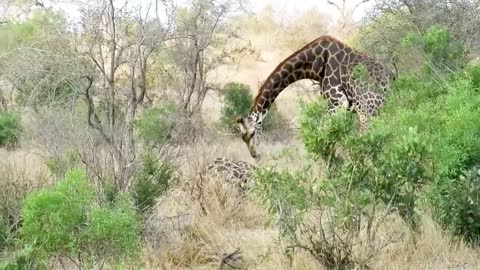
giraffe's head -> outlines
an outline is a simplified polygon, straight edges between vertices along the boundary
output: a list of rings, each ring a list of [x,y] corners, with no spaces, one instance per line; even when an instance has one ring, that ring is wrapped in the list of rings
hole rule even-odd
[[[246,144],[251,155],[254,159],[258,159],[260,157],[259,156],[256,149],[258,142],[258,136],[255,122],[252,118],[248,117],[243,117],[245,118],[239,118],[235,121],[240,130],[242,139]]]

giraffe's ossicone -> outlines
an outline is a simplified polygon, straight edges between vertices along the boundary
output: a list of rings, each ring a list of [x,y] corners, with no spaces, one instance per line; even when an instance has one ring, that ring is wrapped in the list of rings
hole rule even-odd
[[[361,132],[367,129],[369,118],[377,114],[379,108],[384,102],[384,96],[394,75],[386,66],[372,57],[356,51],[350,47],[330,36],[323,36],[316,39],[294,53],[281,62],[268,77],[260,88],[248,116],[236,119],[236,123],[240,130],[243,141],[247,144],[250,153],[253,158],[258,159],[257,147],[264,119],[270,107],[281,91],[294,82],[303,79],[309,79],[317,81],[321,88],[321,93],[328,103],[328,112],[333,113],[340,107],[344,107],[358,114]]]

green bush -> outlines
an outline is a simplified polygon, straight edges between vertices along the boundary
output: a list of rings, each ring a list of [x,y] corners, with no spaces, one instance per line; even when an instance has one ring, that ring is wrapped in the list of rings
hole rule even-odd
[[[428,154],[430,150],[426,139],[414,128],[409,128],[400,133],[394,134],[392,128],[386,123],[379,122],[365,134],[358,136],[354,131],[353,119],[351,114],[343,111],[333,116],[326,115],[325,102],[321,100],[303,107],[300,119],[300,135],[307,151],[314,159],[321,161],[326,168],[326,177],[332,181],[352,181],[361,188],[373,193],[375,199],[380,199],[386,204],[390,204],[396,208],[407,223],[415,226],[414,216],[418,190],[425,184],[429,176]],[[343,155],[338,154],[338,151],[344,151]]]
[[[480,167],[476,166],[466,171],[456,178],[439,178],[431,184],[427,194],[430,201],[433,207],[433,211],[437,220],[449,231],[453,234],[462,237],[469,242],[480,243],[480,213],[479,209],[480,205]]]
[[[325,101],[320,99],[302,107],[300,119],[300,135],[310,157],[322,165],[322,177],[314,177],[314,171],[309,167],[297,172],[279,172],[270,168],[259,169],[256,173],[254,192],[279,220],[281,234],[289,247],[299,247],[306,250],[327,267],[350,267],[361,266],[352,254],[353,246],[369,243],[364,247],[369,261],[377,252],[375,243],[376,233],[371,227],[382,226],[382,219],[376,219],[383,214],[399,213],[406,223],[416,229],[415,211],[419,200],[419,194],[429,177],[430,168],[427,160],[429,149],[426,139],[412,127],[398,137],[389,126],[379,123],[371,128],[367,133],[360,136],[356,134],[352,114],[343,109],[333,115],[327,115]],[[311,227],[312,212],[317,213],[319,219]],[[362,239],[364,231],[370,238]]]
[[[252,106],[252,97],[250,87],[244,84],[234,82],[230,82],[225,85],[222,91],[223,95],[223,103],[220,122],[224,128],[231,131],[236,130],[235,122],[236,118],[248,115]],[[283,115],[279,112],[275,103],[273,103],[264,121],[263,128],[266,131],[287,127],[287,122]]]
[[[140,225],[130,198],[127,194],[121,192],[116,198],[113,205],[106,207],[100,207],[96,205],[92,206],[88,218],[88,222],[85,234],[87,237],[89,250],[84,250],[94,259],[99,261],[108,258],[116,262],[124,260],[137,255],[139,251],[140,245],[139,232],[140,234]]]
[[[467,73],[471,80],[473,84],[473,85],[477,90],[477,92],[480,91],[480,65],[468,65],[466,69]]]
[[[468,241],[478,241],[478,228],[475,224],[480,224],[480,216],[469,212],[480,208],[480,202],[476,196],[477,190],[475,186],[478,181],[471,170],[480,164],[480,144],[478,140],[480,136],[480,98],[475,79],[475,69],[471,67],[464,71],[442,75],[441,79],[428,77],[419,78],[415,76],[402,76],[391,86],[392,94],[388,99],[376,124],[385,126],[396,136],[400,136],[413,127],[427,142],[429,150],[426,157],[427,165],[431,166],[430,179],[425,195],[426,201],[425,207],[430,207],[434,219],[444,228],[454,235],[461,236]]]
[[[409,128],[416,128],[418,132],[428,139],[431,149],[429,157],[433,166],[435,175],[442,176],[456,176],[459,172],[472,166],[480,161],[480,145],[477,139],[480,134],[480,120],[477,116],[480,112],[480,97],[468,76],[461,74],[455,74],[448,77],[441,83],[427,79],[421,80],[413,76],[403,76],[392,85],[392,93],[385,105],[380,116],[376,121],[384,125],[390,127],[396,135],[404,134]]]
[[[230,82],[225,85],[222,91],[223,93],[223,104],[221,112],[221,119],[220,119],[222,126],[228,130],[235,130],[235,119],[240,116],[246,116],[249,112],[252,105],[252,97],[250,89],[248,85],[243,84],[234,82]]]
[[[13,113],[7,112],[0,112],[0,147],[13,147],[17,145],[19,141],[20,131],[20,126],[17,119]]]
[[[146,109],[142,115],[135,121],[135,127],[138,135],[146,145],[157,147],[163,145],[169,137],[172,130],[175,124],[175,115],[176,113],[174,105],[171,103],[167,103],[159,107],[153,107]]]
[[[21,213],[23,223],[20,233],[20,240],[23,245],[32,247],[39,258],[45,258],[54,257],[59,258],[66,257],[76,262],[79,268],[105,262],[118,262],[125,258],[135,256],[139,247],[139,224],[132,206],[125,195],[119,195],[113,205],[102,207],[96,203],[94,189],[87,181],[85,174],[79,170],[75,170],[66,173],[65,178],[61,180],[53,187],[34,192],[27,196],[23,202]]]
[[[143,159],[142,168],[135,179],[135,183],[133,188],[136,207],[142,213],[152,208],[159,197],[166,193],[174,180],[174,168],[172,164],[167,161],[162,162],[156,158],[151,154],[146,154]]]
[[[413,47],[424,53],[427,61],[424,66],[424,71],[430,73],[433,67],[440,70],[450,70],[448,69],[456,70],[464,64],[464,50],[462,44],[452,37],[451,33],[444,27],[434,25],[427,30],[424,34],[420,34],[417,32],[412,32],[408,33],[402,42],[403,47]]]

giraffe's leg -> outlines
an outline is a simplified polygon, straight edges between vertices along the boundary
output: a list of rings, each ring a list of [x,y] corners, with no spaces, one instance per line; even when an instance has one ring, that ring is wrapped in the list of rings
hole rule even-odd
[[[367,114],[362,111],[360,112],[358,112],[358,123],[359,121],[358,133],[361,134],[365,133],[368,129],[369,118],[370,118]]]
[[[367,131],[369,126],[369,119],[374,116],[377,115],[379,107],[383,104],[383,97],[375,93],[370,91],[366,91],[360,98],[357,103],[358,103],[358,117],[359,127],[358,132],[361,134]]]

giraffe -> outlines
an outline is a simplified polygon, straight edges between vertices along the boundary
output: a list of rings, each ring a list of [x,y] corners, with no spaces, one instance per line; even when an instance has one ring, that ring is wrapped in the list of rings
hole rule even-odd
[[[217,158],[196,172],[198,177],[191,181],[187,181],[185,186],[183,186],[184,190],[194,201],[198,202],[201,210],[205,215],[209,213],[208,209],[212,204],[213,197],[213,205],[217,204],[222,207],[228,206],[225,209],[235,210],[229,214],[234,215],[238,213],[237,209],[245,202],[252,178],[252,173],[257,167],[245,161],[234,161],[223,157]],[[215,196],[206,196],[213,192]]]
[[[217,158],[207,165],[202,173],[205,174],[216,177],[220,179],[224,179],[225,181],[235,185],[240,191],[245,192],[248,188],[252,174],[252,173],[257,167],[254,165],[244,161],[235,161],[222,157]]]
[[[395,78],[394,74],[384,65],[372,57],[357,51],[331,36],[325,35],[314,40],[292,54],[281,62],[267,78],[259,90],[253,102],[249,115],[242,118],[237,118],[236,123],[240,130],[242,139],[246,144],[251,155],[254,159],[258,160],[257,147],[261,133],[263,122],[268,110],[282,90],[294,82],[303,79],[309,79],[319,82],[321,89],[321,94],[328,102],[328,113],[335,113],[339,108],[343,107],[357,114],[360,126],[359,132],[364,132],[368,127],[368,119],[377,114],[379,108],[384,102],[384,96],[388,89],[390,81]],[[355,73],[356,67],[364,66],[367,79],[358,77]]]

